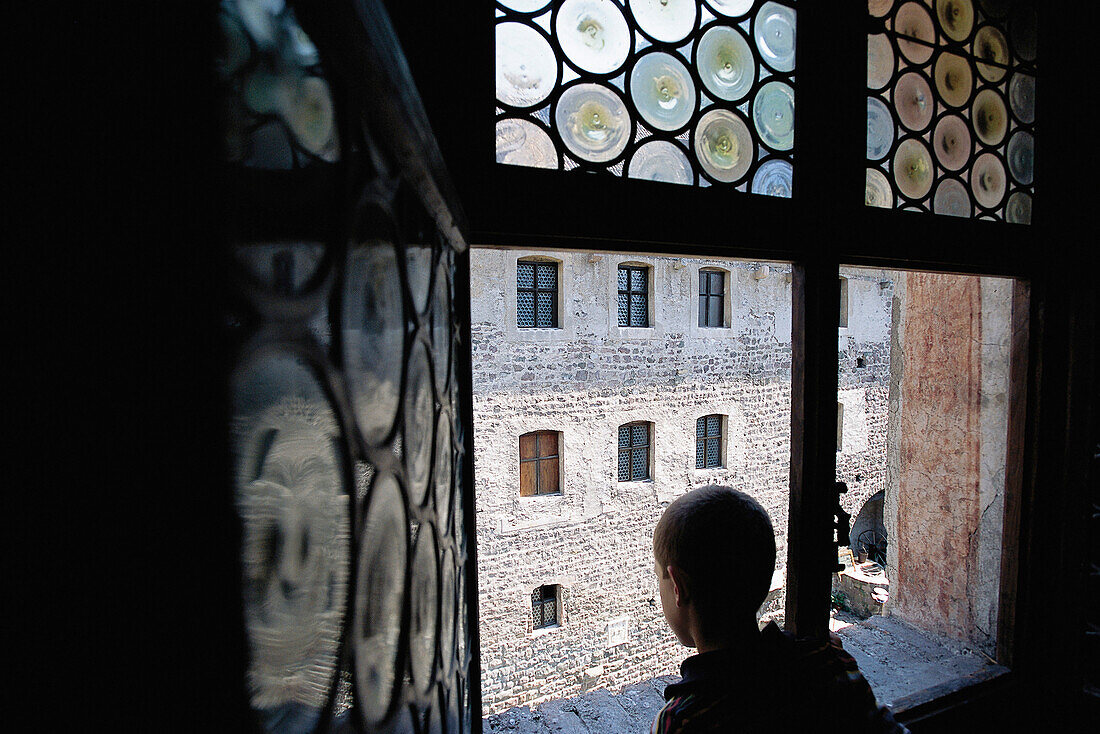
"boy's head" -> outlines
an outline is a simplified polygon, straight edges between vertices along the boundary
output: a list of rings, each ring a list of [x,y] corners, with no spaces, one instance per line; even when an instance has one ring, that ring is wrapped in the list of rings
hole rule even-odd
[[[669,505],[656,525],[653,538],[655,562],[666,619],[681,643],[697,647],[687,627],[685,609],[690,604],[700,628],[710,634],[753,618],[768,593],[775,562],[776,550],[773,529],[767,513],[753,498],[730,487],[711,485],[685,493]]]

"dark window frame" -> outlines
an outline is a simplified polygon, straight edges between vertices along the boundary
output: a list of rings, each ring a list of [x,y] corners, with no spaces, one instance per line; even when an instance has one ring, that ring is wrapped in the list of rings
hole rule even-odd
[[[560,585],[556,584],[538,586],[531,594],[532,610],[532,630],[561,627],[561,618],[559,602],[560,598]]]
[[[561,433],[554,431],[533,431],[519,436],[520,486],[520,496],[539,496],[562,495],[560,467],[561,445]],[[543,462],[549,463],[552,461],[554,465],[555,489],[543,490]],[[534,464],[534,487],[529,491],[525,491],[524,482],[524,464]],[[523,439],[533,436],[535,441],[535,456],[523,458]],[[541,439],[553,436],[555,453],[545,455],[541,454]]]
[[[650,280],[649,275],[650,267],[638,265],[619,264],[616,273],[617,282],[619,272],[627,272],[627,290],[617,286],[617,296],[621,298],[624,294],[627,298],[626,315],[624,324],[624,313],[617,297],[616,301],[618,309],[618,326],[630,328],[650,328],[649,308],[650,304],[649,292]],[[642,305],[642,312],[644,316],[644,323],[636,324],[630,323],[635,301],[640,301]],[[633,276],[634,272],[641,273],[643,280],[642,288],[638,290],[633,287]]]
[[[726,271],[718,269],[699,269],[699,303],[698,326],[702,328],[723,328],[725,324],[725,303]],[[717,280],[717,293],[714,289],[714,280]]]
[[[725,416],[718,414],[709,414],[698,418],[696,425],[696,469],[720,468],[724,467],[723,444],[725,430]],[[710,463],[710,454],[708,450],[710,445],[717,445],[715,464]],[[717,418],[717,432],[712,434],[710,430],[710,418]],[[703,449],[703,464],[699,463],[700,454],[699,450],[701,441]],[[699,435],[699,426],[703,425],[703,436]]]
[[[653,434],[652,423],[645,421],[635,421],[619,426],[617,438],[618,451],[617,455],[620,469],[617,475],[619,482],[634,481],[645,481],[653,479],[650,465],[652,460]],[[644,476],[634,476],[634,456],[640,452],[644,452],[645,459],[644,464],[645,471]],[[646,430],[645,435],[645,443],[634,445],[633,440],[633,433],[630,429],[639,426],[644,426]],[[623,453],[628,455],[627,478],[623,478],[621,470]],[[622,446],[622,437],[625,429],[628,437],[628,445]]]
[[[560,328],[558,303],[561,275],[558,261],[553,261],[526,259],[519,259],[517,263],[517,274],[516,281],[517,303],[516,320],[517,328],[526,329],[549,328]],[[522,293],[530,293],[532,298],[532,324],[520,324],[519,300]],[[551,293],[550,306],[550,325],[540,325],[539,320],[540,310],[538,297],[540,293]],[[519,268],[524,265],[532,265],[532,288],[520,286],[519,275]],[[540,270],[548,267],[554,269],[554,285],[550,287],[540,286],[539,275]]]

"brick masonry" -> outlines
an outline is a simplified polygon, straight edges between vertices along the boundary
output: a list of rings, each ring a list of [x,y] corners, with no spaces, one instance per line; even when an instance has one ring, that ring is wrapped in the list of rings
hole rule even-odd
[[[689,651],[678,644],[662,618],[651,551],[652,529],[667,503],[690,488],[714,482],[749,491],[769,511],[776,527],[779,571],[785,567],[790,444],[791,288],[789,265],[628,254],[477,248],[471,254],[471,296],[482,691],[486,713],[674,673]],[[839,395],[844,407],[837,475],[852,487],[842,503],[855,516],[868,497],[885,487],[886,444],[892,281],[887,272],[848,271],[849,324],[837,337],[840,354]],[[530,256],[559,263],[559,329],[516,328],[516,261]],[[560,431],[562,494],[520,498],[518,436],[534,430]],[[650,267],[650,328],[624,328],[617,326],[616,271],[621,262]],[[650,481],[617,482],[617,427],[636,420],[654,425]],[[698,328],[698,270],[704,267],[726,270],[725,325],[714,329]],[[701,415],[726,415],[724,463],[721,468],[695,469],[695,422]],[[561,584],[561,626],[533,631],[530,592],[543,584]],[[782,609],[782,595],[769,609]]]

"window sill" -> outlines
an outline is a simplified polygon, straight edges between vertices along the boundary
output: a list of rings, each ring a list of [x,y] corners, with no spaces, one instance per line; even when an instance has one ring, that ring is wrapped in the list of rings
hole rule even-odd
[[[555,632],[563,628],[561,624],[556,624],[550,626],[542,627],[532,630],[530,634],[531,637],[536,637]]]
[[[527,495],[520,495],[521,501],[542,498],[559,498],[563,496],[563,492],[555,492],[553,493],[542,493]]]

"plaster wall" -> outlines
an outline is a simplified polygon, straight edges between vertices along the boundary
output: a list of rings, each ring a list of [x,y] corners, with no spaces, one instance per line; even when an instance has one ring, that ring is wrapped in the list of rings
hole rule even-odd
[[[589,688],[629,683],[673,672],[690,651],[678,645],[663,621],[650,548],[653,527],[667,503],[692,487],[721,482],[748,491],[769,511],[777,532],[777,568],[785,567],[790,445],[791,286],[788,266],[713,259],[540,250],[475,248],[470,256],[477,517],[483,701],[487,712],[576,694]],[[855,515],[865,499],[884,485],[890,286],[880,273],[860,273],[849,282],[852,315],[842,341],[841,400],[845,402],[845,444],[837,459],[853,488],[843,503]],[[528,256],[560,262],[560,329],[516,328],[516,262]],[[518,436],[534,430],[561,432],[561,495],[519,497]],[[616,269],[621,262],[651,267],[651,328],[618,327]],[[617,427],[633,420],[653,423],[653,446],[650,481],[617,482]],[[705,267],[728,272],[724,328],[698,327],[698,271]],[[719,468],[695,469],[695,424],[700,415],[726,415],[724,462]],[[561,584],[561,625],[532,631],[530,594],[543,584]]]
[[[895,571],[888,611],[926,630],[974,643],[990,653],[995,647],[1003,510],[1008,407],[1007,402],[1012,285],[1004,279],[908,272],[895,300],[896,323],[889,410],[896,420],[891,427],[885,518],[890,539],[888,566]]]

